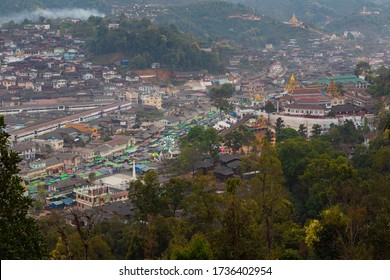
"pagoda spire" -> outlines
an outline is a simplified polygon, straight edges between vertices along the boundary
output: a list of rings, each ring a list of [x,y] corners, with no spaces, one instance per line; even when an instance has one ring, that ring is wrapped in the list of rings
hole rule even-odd
[[[289,83],[286,85],[285,89],[288,93],[292,93],[296,86],[295,84],[295,80],[294,73],[291,74],[293,75],[291,75]]]
[[[292,16],[292,17],[289,22],[289,24],[293,26],[297,26],[300,25],[300,22],[297,18],[294,12]]]
[[[332,95],[334,97],[339,97],[340,95],[340,93],[336,85],[333,77],[331,77],[330,83],[326,89],[325,92],[328,94]]]

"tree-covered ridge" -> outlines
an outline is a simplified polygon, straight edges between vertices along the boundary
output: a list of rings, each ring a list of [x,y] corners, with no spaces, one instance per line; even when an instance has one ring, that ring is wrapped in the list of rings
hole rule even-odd
[[[100,0],[70,0],[66,1],[60,0],[2,0],[0,3],[0,15],[8,15],[14,13],[19,13],[29,11],[33,11],[39,9],[73,9],[77,8],[90,9],[95,9],[104,12],[109,11],[111,5],[110,1]]]
[[[240,3],[258,10],[262,13],[283,20],[291,19],[292,13],[295,13],[299,19],[307,23],[316,24],[321,24],[326,22],[329,20],[338,19],[350,14],[360,11],[365,7],[370,8],[377,8],[380,1],[354,0],[345,0],[341,1],[335,0],[264,0],[260,1],[254,0],[233,0],[230,2]]]
[[[388,26],[390,22],[390,5],[379,10],[378,9],[378,13],[373,13],[369,15],[363,15],[358,12],[352,13],[346,16],[335,20],[326,25],[325,28],[330,31],[335,32],[342,32],[346,30],[357,30],[361,32],[366,36],[370,36],[372,34],[379,34],[386,35],[390,34],[390,27]]]
[[[263,47],[267,43],[279,44],[281,40],[285,40],[291,38],[301,38],[308,34],[306,30],[298,28],[294,28],[270,18],[256,13],[251,9],[240,4],[234,4],[222,1],[203,1],[187,5],[170,7],[166,13],[159,16],[156,20],[163,24],[175,24],[178,28],[184,32],[191,33],[204,38],[219,40],[230,40],[253,47]]]
[[[178,31],[174,25],[158,26],[147,20],[133,20],[121,19],[119,29],[109,29],[106,21],[100,18],[90,18],[88,22],[91,28],[89,33],[90,39],[88,45],[91,52],[98,55],[121,52],[128,56],[132,67],[141,69],[150,67],[151,63],[160,63],[162,67],[167,67],[172,70],[207,70],[213,72],[221,71],[223,67],[216,52],[206,52],[201,50],[197,40]]]

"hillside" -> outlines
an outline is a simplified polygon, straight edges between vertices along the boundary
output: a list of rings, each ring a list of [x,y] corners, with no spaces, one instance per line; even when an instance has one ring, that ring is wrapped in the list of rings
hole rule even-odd
[[[218,54],[214,52],[205,52],[200,49],[197,39],[182,33],[173,25],[159,26],[147,20],[124,20],[120,22],[120,28],[111,30],[107,28],[107,22],[99,18],[91,18],[87,21],[91,29],[84,29],[88,34],[80,35],[85,38],[89,37],[88,43],[89,51],[97,55],[102,55],[118,53],[124,54],[124,59],[128,59],[132,68],[141,69],[149,68],[152,63],[160,63],[162,67],[172,70],[207,70],[211,72],[216,72],[223,71],[223,65],[220,63]]]
[[[74,9],[78,8],[89,9],[95,9],[104,12],[110,11],[111,1],[109,0],[52,0],[0,0],[0,16],[22,13],[28,11],[35,11],[41,9]]]
[[[371,8],[376,7],[382,1],[354,0],[275,0],[264,0],[260,1],[256,0],[229,0],[229,1],[243,4],[258,10],[265,14],[281,20],[286,20],[290,18],[294,12],[299,19],[307,23],[319,25],[335,19],[339,19],[347,15],[361,11],[365,7]]]
[[[175,24],[181,31],[211,40],[230,40],[245,45],[253,47],[263,47],[267,43],[279,44],[281,40],[287,40],[291,38],[304,38],[310,34],[307,30],[300,28],[294,28],[266,16],[262,16],[245,6],[240,4],[235,4],[219,1],[203,1],[195,3],[181,6],[175,6],[169,7],[167,12],[157,17],[157,21],[161,24]]]
[[[360,31],[367,37],[374,35],[381,35],[390,36],[390,6],[387,6],[380,9],[375,10],[375,13],[369,10],[369,14],[363,15],[360,13],[355,13],[350,15],[334,21],[325,26],[326,29],[332,32],[337,32],[341,33],[346,30]]]

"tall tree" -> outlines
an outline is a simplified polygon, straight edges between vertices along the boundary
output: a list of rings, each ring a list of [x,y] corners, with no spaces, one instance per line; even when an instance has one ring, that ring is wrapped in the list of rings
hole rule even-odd
[[[19,172],[18,164],[21,160],[17,154],[9,149],[9,135],[6,131],[6,126],[4,122],[4,117],[0,115],[0,259],[43,259],[47,257],[47,252],[44,240],[34,219],[27,216],[28,211],[32,204],[32,200],[24,195],[25,190],[22,185],[22,181],[18,174]]]
[[[281,130],[285,127],[283,119],[280,117],[278,117],[275,124],[275,131],[277,135],[279,134]]]
[[[287,139],[291,139],[295,138],[300,137],[300,136],[299,132],[292,128],[283,128],[277,135],[277,142],[281,142],[287,140]]]
[[[301,137],[307,138],[307,128],[304,124],[300,124],[299,127],[298,131]]]
[[[354,72],[355,76],[359,76],[362,72],[363,70],[367,75],[368,73],[371,69],[371,67],[369,63],[365,61],[359,61],[356,66],[354,70]]]
[[[171,259],[176,260],[209,260],[213,259],[213,255],[208,241],[205,236],[201,233],[196,233],[191,239],[189,243],[184,246],[179,247],[179,246],[173,247],[172,252]]]
[[[214,238],[214,246],[215,256],[219,259],[257,259],[265,256],[264,248],[262,250],[260,235],[261,237],[260,230],[257,219],[257,207],[256,202],[252,199],[244,199],[240,194],[243,184],[239,178],[231,178],[226,181],[225,209],[221,219],[221,227],[217,229]]]
[[[265,141],[261,142],[255,141],[254,145],[256,145],[253,150],[261,150],[260,155],[257,153],[253,153],[243,160],[246,171],[253,171],[258,174],[249,182],[250,190],[250,195],[255,198],[259,206],[260,218],[259,223],[264,229],[266,254],[265,258],[275,258],[277,254],[275,249],[282,245],[278,242],[277,233],[278,224],[290,219],[292,209],[292,205],[289,199],[289,195],[287,189],[283,186],[284,178],[281,163],[277,157],[274,149],[269,142]]]
[[[319,158],[312,159],[308,165],[303,175],[299,176],[299,178],[307,192],[306,203],[306,213],[311,217],[315,217],[323,210],[338,204],[347,205],[355,200],[359,200],[359,195],[361,191],[357,171],[353,168],[345,157],[340,156],[334,160],[330,156],[325,154],[320,156]]]
[[[233,106],[231,102],[229,102],[229,98],[233,95],[234,91],[234,89],[232,85],[228,84],[225,84],[219,87],[213,87],[210,91],[210,96],[214,106],[220,111],[220,116],[222,119],[222,112],[226,112],[228,113],[232,111],[234,107]]]
[[[317,124],[314,124],[312,127],[311,133],[311,137],[319,137],[322,133],[322,129],[321,125]]]
[[[191,182],[188,181],[183,179],[177,178],[171,178],[168,182],[164,184],[163,188],[165,192],[165,197],[170,209],[172,212],[173,216],[175,216],[176,212],[179,208],[185,196],[185,194],[189,192],[191,187]]]
[[[168,208],[164,194],[164,190],[160,186],[157,175],[154,171],[149,171],[142,177],[130,183],[129,198],[131,202],[132,202],[136,209],[136,217],[141,220],[145,222],[147,221],[149,215],[166,214]]]

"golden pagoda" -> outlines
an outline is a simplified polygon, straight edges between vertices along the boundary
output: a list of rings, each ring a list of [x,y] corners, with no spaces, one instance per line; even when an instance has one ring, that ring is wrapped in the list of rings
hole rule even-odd
[[[359,76],[359,78],[365,80],[366,76],[366,73],[364,69],[363,69]]]
[[[292,93],[296,86],[295,83],[295,79],[294,74],[293,72],[290,78],[290,82],[286,85],[285,89],[288,93]]]
[[[260,95],[260,94],[257,93],[254,98],[254,101],[257,102],[261,101],[262,99]]]
[[[337,98],[340,97],[340,94],[337,87],[336,86],[335,81],[334,83],[334,79],[332,76],[331,79],[330,83],[326,89],[325,92],[328,94],[332,95],[332,96]]]
[[[290,25],[294,26],[298,26],[302,23],[299,21],[298,20],[296,16],[295,17],[295,12],[289,22]]]

